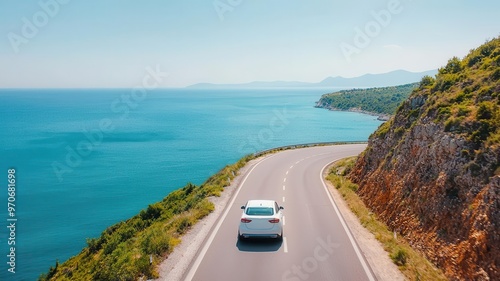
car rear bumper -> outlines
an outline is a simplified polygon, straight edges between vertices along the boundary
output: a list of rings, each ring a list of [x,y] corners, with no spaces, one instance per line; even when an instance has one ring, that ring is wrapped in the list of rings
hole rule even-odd
[[[243,238],[247,239],[250,238],[278,238],[281,236],[278,234],[247,234],[243,233],[245,234],[240,234],[240,237]]]
[[[261,230],[253,229],[248,229],[248,228],[244,226],[240,226],[239,229],[239,236],[245,238],[279,238],[282,234],[282,227],[278,225],[270,229]]]

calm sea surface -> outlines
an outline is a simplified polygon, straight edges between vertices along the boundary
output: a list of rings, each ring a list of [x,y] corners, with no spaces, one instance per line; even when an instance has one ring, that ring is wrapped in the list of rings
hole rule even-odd
[[[172,191],[181,187],[188,182],[199,184],[223,167],[250,153],[283,145],[313,142],[340,141],[364,141],[381,123],[372,116],[346,112],[332,112],[312,107],[326,90],[317,89],[285,90],[203,90],[153,90],[144,96],[127,90],[0,90],[0,280],[34,280],[58,260],[62,262],[79,252],[86,244],[86,238],[99,236],[106,227],[134,215],[149,204],[160,200]],[[9,168],[16,168],[15,222],[16,274],[8,273],[9,236],[7,180]]]

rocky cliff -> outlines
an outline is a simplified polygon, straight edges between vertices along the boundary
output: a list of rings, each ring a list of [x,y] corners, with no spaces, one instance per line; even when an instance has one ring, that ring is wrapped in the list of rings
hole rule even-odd
[[[398,109],[395,116],[384,124],[370,137],[367,149],[360,157],[350,175],[351,180],[359,184],[359,194],[367,205],[394,230],[404,236],[413,247],[421,251],[452,280],[500,280],[500,65],[500,38],[496,38],[473,50],[464,59],[452,58],[445,67],[441,68],[435,78],[427,76],[422,79],[420,85]]]

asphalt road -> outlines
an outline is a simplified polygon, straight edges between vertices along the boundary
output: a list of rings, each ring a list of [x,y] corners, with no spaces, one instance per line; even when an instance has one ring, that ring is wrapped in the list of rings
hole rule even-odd
[[[276,280],[289,281],[312,280],[316,281],[329,280],[376,280],[339,213],[322,180],[321,172],[329,163],[338,159],[359,154],[367,145],[361,144],[298,149],[281,152],[267,157],[253,167],[245,176],[240,186],[185,276],[185,280],[208,281],[259,281]],[[258,240],[239,242],[237,238],[237,231],[241,213],[240,207],[249,199],[270,199],[275,200],[284,207],[284,238],[282,242],[267,240]]]

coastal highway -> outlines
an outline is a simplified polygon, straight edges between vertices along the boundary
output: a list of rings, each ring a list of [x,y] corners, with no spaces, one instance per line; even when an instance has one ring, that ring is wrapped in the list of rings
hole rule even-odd
[[[376,280],[340,214],[321,177],[322,170],[331,162],[345,157],[357,155],[364,150],[366,144],[351,144],[298,149],[280,152],[266,157],[251,168],[244,176],[240,185],[184,276],[184,280],[209,281],[257,281],[278,280],[289,281],[312,280],[316,281],[329,280]],[[275,200],[284,207],[284,241],[254,240],[239,242],[237,238],[237,231],[241,214],[241,206],[251,199],[270,199]]]

